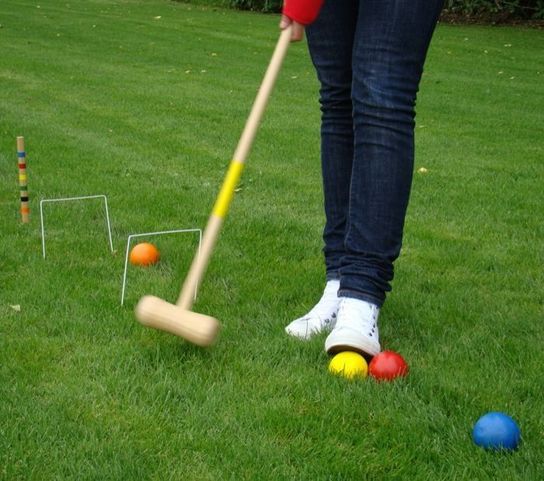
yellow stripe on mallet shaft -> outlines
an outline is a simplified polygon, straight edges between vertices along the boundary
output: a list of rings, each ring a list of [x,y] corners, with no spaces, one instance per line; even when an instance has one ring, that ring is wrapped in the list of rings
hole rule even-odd
[[[222,186],[213,209],[213,215],[221,218],[225,217],[229,209],[229,207],[233,197],[244,167],[244,163],[236,160],[233,160],[230,164]]]

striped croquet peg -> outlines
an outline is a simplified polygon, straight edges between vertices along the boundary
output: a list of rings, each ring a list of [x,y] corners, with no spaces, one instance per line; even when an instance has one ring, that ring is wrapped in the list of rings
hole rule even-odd
[[[24,141],[24,137],[18,135],[17,140],[18,173],[20,192],[20,205],[21,219],[23,223],[28,223],[30,210],[29,207],[29,202],[26,167],[26,157]]]

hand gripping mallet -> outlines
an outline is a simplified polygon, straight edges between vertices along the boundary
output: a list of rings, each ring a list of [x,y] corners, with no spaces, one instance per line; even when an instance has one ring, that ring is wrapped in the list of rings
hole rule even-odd
[[[205,272],[243,169],[245,161],[252,145],[258,127],[288,48],[291,36],[291,26],[282,31],[250,113],[219,193],[204,232],[200,252],[195,255],[176,305],[167,302],[154,296],[145,296],[141,298],[135,309],[137,319],[144,325],[174,334],[200,346],[207,346],[213,343],[219,330],[219,322],[213,317],[197,313],[191,311],[195,291]]]

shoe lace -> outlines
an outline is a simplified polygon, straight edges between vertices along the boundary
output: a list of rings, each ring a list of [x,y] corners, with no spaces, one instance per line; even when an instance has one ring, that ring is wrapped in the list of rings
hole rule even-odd
[[[376,338],[379,336],[377,322],[379,313],[379,309],[376,305],[366,302],[351,302],[346,298],[341,298],[338,313],[338,326],[346,326],[357,330],[361,330],[371,337]]]

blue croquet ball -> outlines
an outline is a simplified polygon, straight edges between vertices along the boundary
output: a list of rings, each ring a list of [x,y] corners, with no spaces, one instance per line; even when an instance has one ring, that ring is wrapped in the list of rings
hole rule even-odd
[[[510,450],[516,449],[520,440],[520,431],[516,422],[509,416],[500,412],[489,412],[481,417],[475,424],[472,433],[475,444],[487,449],[497,450],[501,449]]]

